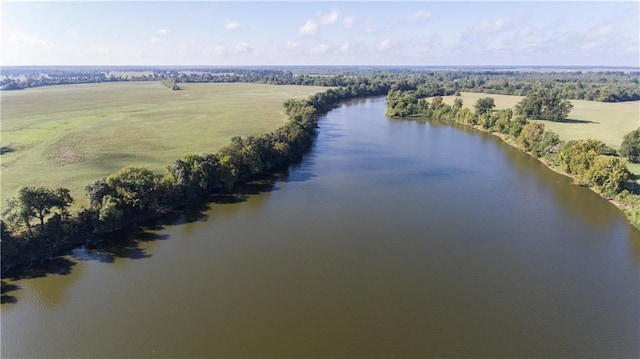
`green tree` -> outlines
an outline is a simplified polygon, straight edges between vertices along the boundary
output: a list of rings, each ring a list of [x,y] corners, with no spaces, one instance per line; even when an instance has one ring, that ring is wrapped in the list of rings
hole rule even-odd
[[[536,157],[548,157],[548,155],[556,152],[557,148],[560,143],[559,135],[552,131],[544,131],[542,137],[533,148],[531,151]]]
[[[535,146],[541,141],[544,131],[544,124],[534,122],[530,123],[527,123],[522,129],[518,138],[518,142],[523,148],[526,152],[532,151]]]
[[[561,150],[559,154],[559,159],[563,168],[567,173],[575,175],[576,179],[578,183],[588,183],[589,179],[588,172],[599,155],[602,155],[606,147],[604,143],[598,140],[592,139],[586,139],[588,140],[572,141],[568,142]]]
[[[123,205],[115,198],[109,195],[108,195],[103,198],[103,202],[99,211],[99,220],[105,224],[108,229],[118,224],[122,219],[124,215]]]
[[[513,109],[505,109],[503,110],[499,110],[496,115],[497,115],[497,119],[494,124],[492,130],[504,134],[508,134],[510,127],[511,123],[511,119],[513,115]]]
[[[40,224],[40,233],[45,235],[45,218],[51,214],[56,207],[61,215],[66,215],[67,209],[73,201],[69,193],[68,189],[59,188],[55,190],[48,189],[44,187],[22,187],[18,189],[16,196],[9,200],[7,209],[3,213],[3,217],[7,222],[12,224],[12,228],[17,229],[26,227],[30,237],[34,237],[31,224],[31,219],[34,218],[38,220]]]
[[[125,209],[129,209],[135,212],[140,211],[152,210],[157,204],[157,195],[156,190],[160,177],[144,167],[133,166],[123,168],[117,172],[107,177],[105,181],[110,188],[114,198],[118,202],[125,206]]]
[[[484,97],[486,98],[482,98],[478,99],[476,103],[474,104],[475,112],[477,115],[481,116],[485,114],[490,114],[493,110],[495,107],[495,103],[494,98],[488,97]]]
[[[105,178],[104,178],[93,181],[91,184],[85,186],[85,190],[90,201],[90,206],[93,208],[98,209],[102,206],[103,198],[112,191],[111,187],[107,184]]]
[[[604,193],[611,196],[622,191],[630,177],[630,173],[625,164],[624,161],[616,157],[600,155],[596,157],[585,175],[586,178],[590,184],[598,188]]]
[[[454,100],[453,107],[454,109],[458,110],[462,108],[463,106],[463,100],[459,98],[455,98]]]
[[[17,238],[13,236],[11,232],[8,228],[3,220],[0,220],[0,261],[3,265],[3,269],[10,265],[9,261],[13,258],[18,255],[19,251],[19,242]]]
[[[628,158],[632,162],[636,163],[640,162],[640,127],[624,136],[623,141],[620,148],[620,154]]]
[[[172,175],[175,185],[180,189],[181,197],[189,201],[194,201],[201,196],[206,188],[206,181],[200,168],[203,158],[197,155],[192,154],[176,160],[168,168],[169,173]]]
[[[445,105],[442,97],[440,96],[435,96],[437,97],[433,97],[431,101],[431,108],[434,112],[435,111],[439,109]]]
[[[559,91],[554,89],[550,90],[542,89],[537,91],[530,93],[515,106],[515,115],[521,115],[528,119],[538,120],[559,121],[565,120],[573,107],[571,102],[562,99]]]
[[[31,216],[30,210],[25,206],[23,202],[19,201],[17,197],[11,197],[6,202],[6,206],[2,213],[2,218],[5,223],[11,232],[18,233],[25,229],[26,229],[30,239],[34,237],[30,220]]]
[[[513,121],[511,121],[509,128],[509,135],[515,139],[517,139],[519,136],[523,128],[528,122],[523,116],[514,116]]]

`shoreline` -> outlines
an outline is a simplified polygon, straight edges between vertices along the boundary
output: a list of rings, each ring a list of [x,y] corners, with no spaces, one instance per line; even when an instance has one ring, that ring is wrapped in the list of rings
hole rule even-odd
[[[531,153],[524,150],[511,141],[504,135],[500,133],[487,131],[479,125],[472,125],[452,120],[446,120],[444,121],[455,123],[482,133],[489,134],[500,139],[504,143],[513,148],[535,159],[550,170],[573,180],[573,185],[584,187],[588,189],[594,193],[620,210],[625,216],[630,225],[639,230],[640,230],[640,226],[633,223],[630,219],[627,211],[629,208],[624,204],[617,201],[613,198],[609,198],[592,186],[576,184],[575,181],[575,177],[559,168],[550,164],[541,157],[534,157]],[[404,118],[414,120],[417,116],[408,116]],[[428,119],[426,116],[422,118]]]
[[[217,183],[218,187],[203,189],[207,193],[201,193],[195,199],[185,196],[183,184],[175,184],[167,190],[167,194],[178,196],[165,203],[156,203],[158,207],[133,210],[112,221],[105,221],[99,216],[101,208],[91,208],[72,213],[65,221],[64,225],[73,227],[70,232],[65,233],[63,237],[58,239],[48,238],[39,231],[37,236],[28,237],[24,231],[11,236],[10,241],[14,248],[4,257],[0,272],[4,276],[10,273],[16,273],[46,260],[59,257],[84,244],[100,242],[105,236],[118,231],[126,227],[138,225],[141,221],[145,221],[187,208],[197,202],[206,202],[209,197],[216,194],[226,194],[240,186],[259,177],[275,173],[300,160],[308,151],[315,140],[318,118],[344,101],[356,98],[365,98],[384,95],[376,93],[375,89],[364,88],[354,91],[347,87],[339,90],[330,89],[315,94],[305,99],[289,100],[284,103],[288,119],[284,125],[272,132],[264,134],[259,137],[272,144],[282,140],[287,146],[287,150],[274,152],[277,158],[271,158],[265,167],[252,172],[233,174],[231,187],[225,189],[224,183]],[[28,246],[30,240],[42,241],[42,245]],[[234,164],[239,168],[243,168],[243,162]],[[222,181],[219,176],[216,181]],[[218,176],[217,171],[213,175]],[[269,152],[265,156],[273,153]]]

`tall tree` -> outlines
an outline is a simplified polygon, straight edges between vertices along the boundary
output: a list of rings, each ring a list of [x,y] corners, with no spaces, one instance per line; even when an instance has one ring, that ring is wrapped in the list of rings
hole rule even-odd
[[[106,184],[114,191],[114,197],[128,209],[136,211],[143,211],[152,209],[157,203],[156,191],[160,176],[143,167],[134,166],[123,168],[105,179]]]
[[[640,127],[624,136],[623,141],[620,148],[620,155],[628,157],[629,161],[636,163],[640,162]]]
[[[524,149],[524,150],[528,152],[532,150],[541,140],[544,132],[544,124],[539,123],[535,122],[531,122],[524,125],[520,134],[518,138],[518,141]]]
[[[530,93],[515,106],[515,115],[521,115],[528,119],[538,120],[559,121],[565,120],[568,116],[573,106],[570,102],[562,99],[559,91],[554,89],[550,90],[544,89],[543,89]]]
[[[66,215],[66,210],[73,201],[68,189],[60,188],[53,190],[42,187],[21,187],[18,191],[16,196],[8,201],[8,209],[2,214],[8,223],[14,223],[14,228],[19,228],[20,224],[25,226],[29,233],[30,237],[34,237],[31,226],[31,218],[39,219],[41,235],[45,233],[45,218],[52,213],[53,208],[57,208],[62,215]]]
[[[494,98],[488,97],[484,97],[486,98],[481,98],[477,100],[477,101],[474,105],[475,111],[478,116],[481,116],[487,113],[491,113],[495,107],[495,103]]]

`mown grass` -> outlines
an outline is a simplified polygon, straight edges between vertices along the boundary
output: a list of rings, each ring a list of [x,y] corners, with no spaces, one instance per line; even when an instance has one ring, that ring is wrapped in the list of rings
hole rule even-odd
[[[545,124],[545,129],[556,132],[563,141],[595,138],[616,149],[620,148],[624,135],[640,127],[640,102],[608,103],[579,100],[569,100],[574,106],[566,122],[538,121]],[[453,96],[444,96],[444,102],[452,105],[455,98],[463,99],[463,105],[472,109],[478,98],[490,97],[494,98],[497,109],[513,108],[523,97],[519,96],[499,95],[480,93],[464,93],[460,97]],[[640,165],[628,163],[628,167],[632,173],[640,175]]]
[[[278,128],[287,120],[282,103],[289,98],[302,98],[327,89],[322,87],[278,86],[240,83],[180,84],[182,91],[171,91],[158,82],[109,83],[44,87],[18,91],[5,91],[1,92],[1,146],[11,150],[1,156],[2,176],[1,192],[2,206],[7,198],[12,197],[20,186],[68,187],[76,201],[75,208],[88,203],[83,189],[86,184],[110,174],[125,166],[141,165],[160,173],[166,165],[188,153],[214,152],[228,143],[231,137],[263,134]]]

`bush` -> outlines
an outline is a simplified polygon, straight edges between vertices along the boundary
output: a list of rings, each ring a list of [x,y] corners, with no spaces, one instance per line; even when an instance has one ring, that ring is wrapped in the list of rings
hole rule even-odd
[[[587,171],[585,175],[586,178],[591,185],[597,188],[604,194],[610,197],[623,190],[630,176],[630,173],[623,161],[616,157],[601,155],[596,157],[591,166]]]

